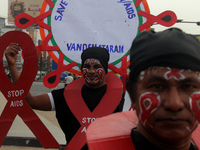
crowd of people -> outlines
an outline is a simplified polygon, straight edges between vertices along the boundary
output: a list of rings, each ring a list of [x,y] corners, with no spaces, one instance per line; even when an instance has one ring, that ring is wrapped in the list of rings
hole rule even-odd
[[[200,108],[199,104],[200,88],[200,43],[198,39],[192,35],[188,34],[177,28],[170,28],[161,32],[149,31],[145,31],[139,34],[133,41],[130,53],[129,79],[127,80],[126,87],[131,99],[133,111],[131,112],[136,112],[138,120],[137,126],[133,128],[129,134],[133,145],[133,149],[140,150],[199,150],[192,138],[192,134],[198,126],[199,122]],[[122,84],[117,87],[120,90],[118,99],[112,99],[112,96],[107,96],[109,92],[109,85],[119,81],[116,80],[107,84],[106,78],[108,70],[108,64],[110,56],[108,52],[105,48],[96,47],[92,47],[83,51],[81,55],[82,64],[81,69],[83,77],[74,81],[70,76],[66,80],[66,88],[55,90],[49,93],[34,96],[29,93],[26,98],[27,103],[34,109],[49,111],[55,110],[57,119],[66,137],[66,147],[70,142],[81,126],[80,123],[69,107],[66,99],[69,97],[69,101],[73,101],[74,96],[65,94],[70,87],[81,86],[75,91],[81,94],[77,102],[85,101],[84,102],[92,113],[104,99],[113,103],[118,102],[117,106],[111,113],[121,114],[124,102]],[[19,75],[16,65],[16,57],[21,48],[17,43],[11,43],[5,52],[5,54],[11,74],[13,83],[17,82]],[[81,150],[92,149],[91,145],[84,144]],[[106,149],[107,144],[103,143],[95,149]],[[102,109],[99,113],[101,117],[105,117],[101,113]],[[79,82],[85,81],[82,86]],[[110,129],[117,128],[113,125]],[[104,142],[110,139],[103,139]],[[122,150],[123,147],[117,147]],[[82,110],[78,110],[83,114]],[[127,118],[130,120],[133,118]],[[113,142],[112,144],[118,144]]]

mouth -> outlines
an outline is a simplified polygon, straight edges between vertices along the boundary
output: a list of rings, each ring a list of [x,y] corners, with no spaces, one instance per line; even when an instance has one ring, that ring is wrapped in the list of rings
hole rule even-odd
[[[99,76],[87,76],[88,78],[92,80],[93,79],[95,79]]]
[[[169,118],[161,118],[156,120],[156,122],[158,122],[172,125],[175,124],[173,125],[178,125],[190,122],[188,120],[181,118],[177,118],[171,117]]]

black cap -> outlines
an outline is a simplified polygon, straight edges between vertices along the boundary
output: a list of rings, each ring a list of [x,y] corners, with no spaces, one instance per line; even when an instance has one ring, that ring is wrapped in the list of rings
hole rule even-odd
[[[86,49],[85,49],[81,55],[82,62],[82,66],[80,67],[82,68],[83,65],[85,60],[90,58],[94,58],[99,60],[101,64],[104,68],[107,74],[108,70],[108,65],[109,57],[110,57],[108,52],[107,49],[99,47],[91,47]]]
[[[129,79],[133,80],[137,77],[140,72],[152,66],[168,67],[175,68],[184,69],[188,69],[196,71],[200,71],[200,43],[198,39],[194,36],[189,34],[184,33],[182,30],[175,28],[171,28],[161,32],[149,31],[145,31],[138,35],[135,39],[132,44],[130,55],[130,67],[129,65],[130,70]]]

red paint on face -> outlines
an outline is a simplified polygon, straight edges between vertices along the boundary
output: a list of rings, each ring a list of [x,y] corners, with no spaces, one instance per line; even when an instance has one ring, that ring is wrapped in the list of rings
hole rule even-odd
[[[197,120],[198,120],[199,123],[200,121],[200,92],[195,92],[191,97],[190,102],[191,108],[195,115]]]
[[[96,87],[100,87],[104,85],[105,83],[105,71],[99,60],[91,58],[92,59],[86,59],[83,65],[82,72],[86,82],[86,86],[96,88]]]
[[[184,79],[184,76],[181,74],[182,70],[181,69],[177,69],[169,68],[170,69],[167,73],[166,71],[165,78],[168,79],[174,78],[176,80]]]
[[[83,68],[82,72],[83,74],[83,76],[88,83],[90,80],[87,76],[88,70],[87,68]]]
[[[139,100],[140,104],[140,108],[141,110],[140,115],[140,119],[143,124],[147,123],[146,122],[146,121],[151,122],[150,119],[151,112],[152,114],[158,107],[160,103],[160,98],[156,93],[152,93],[148,92],[143,94],[142,94]]]
[[[101,67],[100,69],[97,69],[96,71],[98,75],[98,76],[95,80],[95,82],[98,82],[99,80],[103,80],[103,75],[104,71]]]

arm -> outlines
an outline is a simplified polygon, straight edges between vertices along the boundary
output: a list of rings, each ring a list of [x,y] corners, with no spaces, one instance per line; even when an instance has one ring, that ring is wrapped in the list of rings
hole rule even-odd
[[[21,51],[20,46],[16,43],[11,43],[5,51],[5,56],[7,60],[9,69],[10,71],[13,83],[14,84],[16,84],[18,79],[19,79],[20,74],[19,73],[16,66],[17,54]],[[34,109],[49,111],[51,110],[51,105],[50,100],[48,94],[44,94],[36,96],[31,95],[30,91],[27,95],[26,100],[29,105]]]

